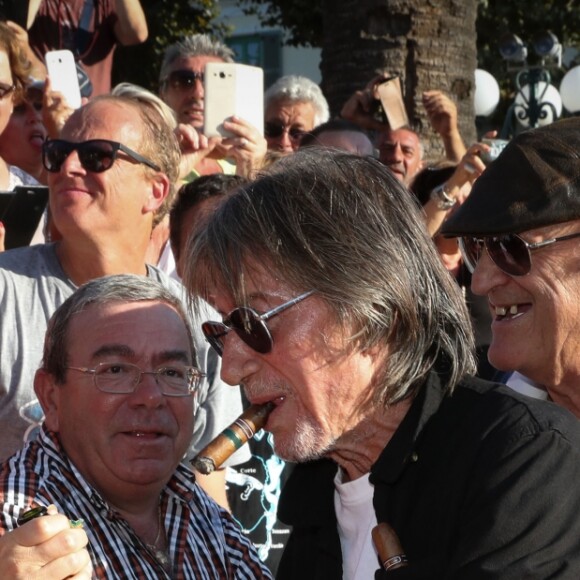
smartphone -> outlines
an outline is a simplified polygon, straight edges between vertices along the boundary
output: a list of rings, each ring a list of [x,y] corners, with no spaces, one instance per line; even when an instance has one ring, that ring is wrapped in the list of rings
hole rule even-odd
[[[394,131],[405,126],[409,126],[409,122],[403,98],[402,90],[399,77],[396,76],[386,79],[377,85],[377,91],[379,98],[379,114],[382,116],[381,121],[388,124],[390,129]]]
[[[479,154],[485,165],[489,165],[493,161],[499,156],[509,141],[501,139],[489,139],[485,138],[481,140],[481,142],[488,145],[491,149],[488,151],[483,151]]]
[[[208,137],[217,136],[230,137],[235,136],[224,129],[223,122],[230,117],[234,115],[241,118],[250,123],[263,135],[264,122],[263,99],[264,87],[263,68],[236,63],[209,63],[205,65],[204,78],[204,134]]]
[[[75,109],[81,107],[81,96],[75,60],[73,54],[70,50],[56,50],[54,51],[48,51],[45,55],[45,61],[48,74],[50,78],[52,89],[63,94],[69,106]]]
[[[29,245],[39,224],[48,201],[48,187],[40,185],[36,186],[17,186],[13,191],[5,192],[0,192],[0,220],[5,226],[6,231],[5,248],[10,249]]]

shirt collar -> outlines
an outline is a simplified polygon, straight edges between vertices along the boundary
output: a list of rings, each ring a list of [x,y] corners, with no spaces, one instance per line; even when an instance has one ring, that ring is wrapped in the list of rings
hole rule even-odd
[[[417,457],[414,450],[425,425],[438,409],[446,395],[444,384],[445,379],[432,370],[425,383],[418,391],[409,410],[393,436],[371,469],[370,481],[374,483],[381,481],[388,483],[393,483],[399,478],[408,464],[415,461]]]

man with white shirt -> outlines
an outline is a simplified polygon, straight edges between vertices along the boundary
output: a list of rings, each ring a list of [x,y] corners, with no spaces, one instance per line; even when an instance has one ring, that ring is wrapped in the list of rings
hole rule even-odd
[[[491,364],[501,371],[518,371],[515,375],[507,377],[508,384],[527,394],[549,398],[580,417],[580,264],[578,248],[580,237],[580,164],[577,157],[580,146],[580,118],[571,118],[518,134],[476,182],[468,199],[443,225],[442,234],[459,236],[464,258],[473,271],[472,288],[474,293],[487,296],[492,316],[492,340],[488,353]]]

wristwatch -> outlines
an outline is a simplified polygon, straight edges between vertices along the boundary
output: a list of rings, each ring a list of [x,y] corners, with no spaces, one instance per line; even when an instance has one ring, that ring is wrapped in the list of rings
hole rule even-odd
[[[456,199],[450,195],[446,188],[446,183],[443,183],[432,190],[430,194],[430,199],[436,202],[437,209],[442,210],[448,210],[452,208],[456,203]]]

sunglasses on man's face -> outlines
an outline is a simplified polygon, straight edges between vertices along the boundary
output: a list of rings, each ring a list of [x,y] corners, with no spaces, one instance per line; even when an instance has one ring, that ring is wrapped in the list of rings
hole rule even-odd
[[[224,337],[233,329],[240,339],[251,348],[257,352],[263,354],[269,353],[273,346],[272,333],[265,322],[311,295],[314,291],[309,291],[262,314],[257,313],[254,309],[247,307],[240,307],[233,310],[224,318],[223,322],[208,321],[202,324],[202,330],[206,339],[218,354],[222,356],[224,349]]]
[[[466,236],[459,238],[459,246],[464,260],[471,273],[475,270],[484,248],[490,258],[499,269],[510,276],[523,276],[529,273],[532,267],[531,256],[532,251],[545,247],[554,243],[580,237],[580,232],[533,243],[530,243],[514,233],[496,236],[489,236],[481,238]]]
[[[118,142],[101,139],[97,139],[80,142],[71,142],[58,139],[46,141],[43,145],[42,154],[43,164],[47,171],[55,173],[59,172],[64,162],[73,151],[77,151],[78,157],[82,167],[89,172],[101,173],[111,168],[120,151],[124,153],[138,163],[143,164],[157,171],[161,170],[156,164],[122,144]]]
[[[264,128],[264,133],[266,137],[271,138],[277,138],[281,137],[284,133],[286,129],[284,125],[277,123],[266,122]],[[290,127],[287,131],[289,136],[291,140],[298,141],[308,132],[302,129],[294,127]]]
[[[183,91],[188,90],[194,87],[197,79],[202,83],[204,82],[204,72],[198,72],[186,69],[182,70],[177,70],[173,71],[164,79],[163,83],[166,87],[170,87],[174,89]]]
[[[36,113],[40,113],[42,110],[42,106],[43,106],[41,101],[37,101],[21,100],[18,104],[14,105],[13,110],[14,114],[19,116],[27,114],[30,110],[34,110]]]

